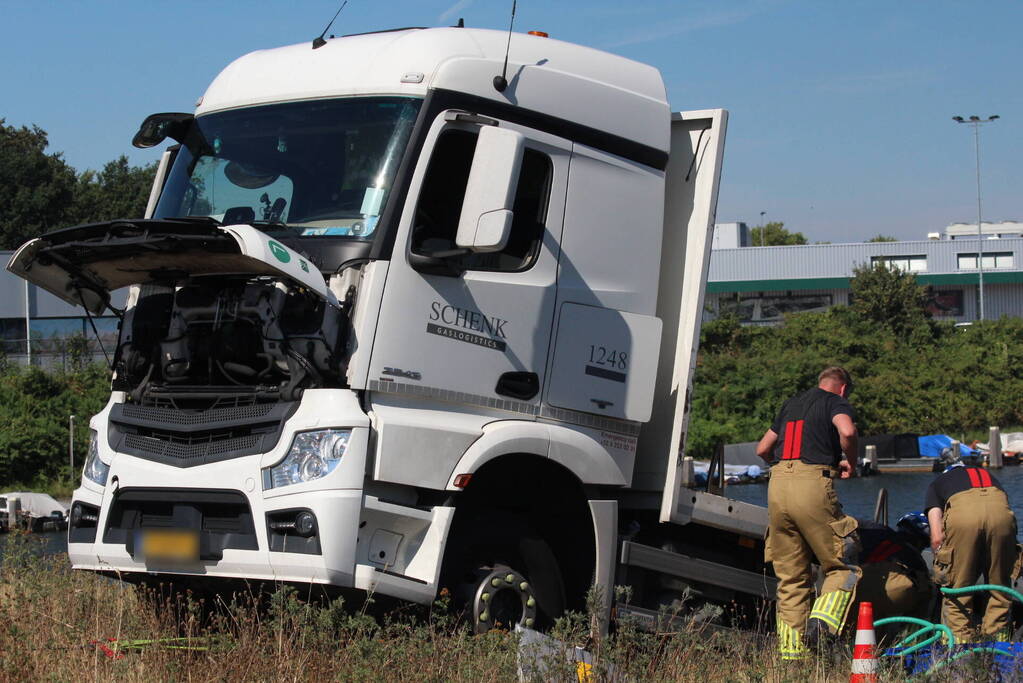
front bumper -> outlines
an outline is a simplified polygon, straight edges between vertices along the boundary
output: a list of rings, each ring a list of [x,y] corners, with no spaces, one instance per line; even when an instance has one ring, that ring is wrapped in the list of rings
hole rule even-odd
[[[438,506],[426,509],[384,501],[363,491],[369,442],[369,422],[353,393],[341,390],[307,390],[297,411],[285,422],[279,443],[270,452],[184,467],[113,452],[105,437],[97,440],[99,458],[110,466],[105,487],[84,478],[72,502],[72,518],[80,522],[69,527],[68,553],[73,568],[100,572],[135,581],[168,574],[200,581],[206,578],[317,584],[372,592],[426,604],[434,600],[448,532],[454,516],[454,507]],[[283,460],[296,432],[331,428],[352,429],[348,448],[339,465],[323,479],[263,490],[262,470]],[[199,532],[200,559],[186,565],[157,564],[137,552],[134,533],[151,528],[188,529]],[[281,529],[281,520],[294,519],[300,511],[315,515],[315,538],[299,537]],[[106,434],[108,408],[92,419],[91,427],[100,435]]]
[[[363,499],[361,490],[325,490],[263,497],[262,491],[232,490],[244,498],[250,512],[257,549],[222,548],[219,559],[206,559],[190,565],[161,565],[146,561],[135,551],[131,528],[126,533],[117,528],[118,522],[110,517],[118,491],[98,493],[84,488],[76,491],[74,501],[97,507],[100,511],[94,542],[68,542],[68,553],[73,568],[122,574],[139,573],[179,574],[215,577],[315,583],[352,587],[354,582],[357,534]],[[306,509],[315,515],[318,552],[271,552],[269,517],[277,510]],[[179,489],[182,482],[168,481],[167,476],[125,477],[133,484],[130,490]],[[220,472],[209,480],[225,484],[232,479],[230,472]],[[223,465],[245,466],[240,460]],[[195,489],[193,480],[192,490],[201,493],[210,489]],[[200,529],[200,534],[211,534],[207,529]]]
[[[92,518],[92,529],[70,528],[68,554],[73,568],[123,574],[153,573],[329,584],[344,587],[353,587],[370,423],[353,392],[342,390],[306,390],[298,408],[283,425],[276,446],[264,453],[182,467],[113,451],[107,439],[111,403],[92,420],[100,459],[111,467],[104,487],[84,478],[71,507],[81,506]],[[349,447],[341,463],[327,475],[311,482],[263,490],[262,470],[283,460],[297,432],[329,428],[352,429]],[[198,562],[162,566],[143,559],[134,542],[139,529],[162,528],[189,529],[199,533],[201,553]],[[278,523],[287,510],[305,510],[316,516],[315,543],[292,534],[282,540]]]

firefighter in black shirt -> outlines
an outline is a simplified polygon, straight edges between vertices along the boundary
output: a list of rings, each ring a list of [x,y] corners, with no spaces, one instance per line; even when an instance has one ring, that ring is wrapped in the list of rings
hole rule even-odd
[[[934,551],[934,578],[937,585],[956,588],[974,585],[983,573],[987,583],[1011,587],[1014,578],[1019,575],[1016,520],[1000,482],[983,468],[964,466],[960,463],[949,468],[929,485],[925,499],[925,508],[930,526],[931,544]],[[1011,597],[998,591],[992,591],[981,624],[973,613],[973,598],[969,595],[945,597],[943,601],[943,620],[952,630],[958,642],[975,642],[979,639],[1007,641],[1011,636]]]
[[[783,406],[772,427],[765,432],[757,447],[757,454],[770,463],[776,445],[780,443],[781,457],[771,470],[768,495],[769,525],[764,561],[772,562],[778,579],[776,619],[780,653],[783,659],[796,660],[808,656],[806,642],[814,642],[825,633],[838,634],[842,629],[860,576],[856,519],[844,514],[833,487],[833,478],[855,476],[857,464],[857,437],[852,408],[846,399],[853,387],[849,373],[839,367],[829,367],[820,373],[817,387],[789,399]],[[812,566],[815,557],[825,576],[821,593],[815,600]]]
[[[920,552],[930,544],[929,530],[926,515],[920,511],[904,515],[898,520],[895,530],[885,525],[866,520],[858,520],[858,533],[861,545],[859,560],[862,576],[856,591],[856,601],[872,603],[875,620],[893,616],[928,617],[935,591],[928,568]],[[879,632],[879,636],[893,636],[903,625],[894,625],[888,632]]]

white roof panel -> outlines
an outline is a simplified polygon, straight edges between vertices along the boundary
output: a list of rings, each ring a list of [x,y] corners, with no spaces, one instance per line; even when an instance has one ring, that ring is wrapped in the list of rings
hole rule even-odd
[[[501,73],[508,36],[506,32],[480,29],[438,28],[414,29],[351,36],[329,40],[323,47],[313,50],[310,42],[250,53],[229,64],[209,86],[195,114],[200,115],[217,110],[283,101],[359,95],[396,95],[425,96],[430,87],[455,90],[555,116],[666,151],[668,147],[669,110],[660,73],[652,67],[608,53],[552,39],[513,33],[508,61],[508,88],[501,94],[492,85],[493,77]],[[409,74],[422,74],[422,82],[404,82]]]

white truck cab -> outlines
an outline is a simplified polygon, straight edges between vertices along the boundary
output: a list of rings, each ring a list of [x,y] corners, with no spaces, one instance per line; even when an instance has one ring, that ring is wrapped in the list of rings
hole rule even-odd
[[[134,142],[143,148],[174,140],[162,157],[146,217],[63,229],[25,243],[12,257],[8,269],[95,315],[111,305],[111,291],[128,287],[109,403],[92,420],[91,452],[70,514],[69,553],[73,566],[140,582],[177,577],[215,587],[220,579],[269,580],[369,591],[428,604],[444,586],[470,608],[481,630],[495,621],[543,625],[569,608],[581,608],[590,585],[633,584],[639,608],[652,610],[685,587],[718,603],[742,595],[763,597],[762,510],[683,488],[678,463],[684,437],[726,122],[723,110],[671,114],[657,70],[617,56],[535,35],[511,35],[506,89],[495,88],[510,36],[494,31],[442,27],[373,33],[250,53],[228,66],[210,85],[193,114],[156,114],[145,120]]]

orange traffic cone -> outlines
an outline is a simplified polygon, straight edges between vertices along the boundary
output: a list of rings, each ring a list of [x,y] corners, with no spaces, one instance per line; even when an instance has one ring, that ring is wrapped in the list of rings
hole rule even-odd
[[[860,602],[850,679],[850,683],[876,683],[878,671],[878,661],[875,654],[876,637],[874,632],[872,602]]]

